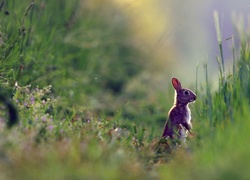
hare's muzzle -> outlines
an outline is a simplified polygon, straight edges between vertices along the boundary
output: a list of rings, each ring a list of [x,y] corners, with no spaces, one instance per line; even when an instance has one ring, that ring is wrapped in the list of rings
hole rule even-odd
[[[190,102],[194,102],[196,99],[196,95],[194,95],[190,100]]]

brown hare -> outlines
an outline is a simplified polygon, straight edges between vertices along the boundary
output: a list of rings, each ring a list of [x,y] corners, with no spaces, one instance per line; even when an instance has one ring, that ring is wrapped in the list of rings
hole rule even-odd
[[[170,110],[168,114],[168,118],[166,122],[164,130],[162,134],[162,138],[168,138],[168,137],[172,140],[177,141],[181,143],[185,143],[188,133],[191,133],[192,126],[191,121],[191,112],[188,106],[189,104],[190,103],[195,101],[196,99],[196,94],[192,91],[188,89],[182,88],[180,81],[176,78],[172,78],[172,84],[175,89],[175,93],[174,104],[172,108]]]

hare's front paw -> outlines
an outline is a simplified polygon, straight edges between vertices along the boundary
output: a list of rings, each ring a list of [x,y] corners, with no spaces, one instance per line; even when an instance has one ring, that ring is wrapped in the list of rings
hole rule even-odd
[[[192,131],[193,132],[189,131],[188,135],[189,133],[189,137],[193,138],[196,137],[196,133]]]

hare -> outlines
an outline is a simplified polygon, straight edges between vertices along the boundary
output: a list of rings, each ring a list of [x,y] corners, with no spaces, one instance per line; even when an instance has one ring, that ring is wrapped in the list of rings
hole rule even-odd
[[[174,103],[173,107],[170,110],[168,114],[168,118],[166,122],[164,130],[162,134],[162,138],[166,138],[168,137],[172,140],[176,140],[185,143],[188,132],[191,133],[192,126],[191,121],[191,112],[188,106],[189,104],[190,103],[195,101],[196,99],[196,94],[192,91],[191,90],[182,88],[180,81],[176,78],[172,78],[172,84],[175,90],[175,94]]]

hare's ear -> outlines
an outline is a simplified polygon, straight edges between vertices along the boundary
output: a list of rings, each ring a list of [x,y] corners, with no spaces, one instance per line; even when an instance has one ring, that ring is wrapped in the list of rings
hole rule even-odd
[[[174,88],[178,91],[178,90],[182,89],[182,88],[181,84],[179,80],[175,78],[172,78],[172,84]]]

